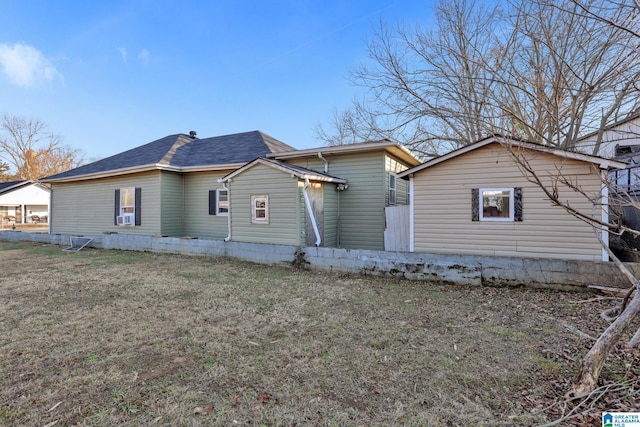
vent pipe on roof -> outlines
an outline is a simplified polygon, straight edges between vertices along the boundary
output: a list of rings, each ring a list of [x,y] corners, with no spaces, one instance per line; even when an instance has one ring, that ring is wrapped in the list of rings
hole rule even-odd
[[[189,132],[189,136],[193,139],[196,139],[197,137],[197,132],[192,130],[192,131]]]

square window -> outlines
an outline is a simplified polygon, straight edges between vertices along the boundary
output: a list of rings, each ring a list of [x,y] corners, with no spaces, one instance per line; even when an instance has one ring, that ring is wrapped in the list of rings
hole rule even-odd
[[[480,221],[514,221],[514,192],[513,188],[488,188],[488,189],[479,189]]]
[[[269,220],[269,213],[268,196],[251,196],[252,212],[252,223],[259,223],[268,224]]]

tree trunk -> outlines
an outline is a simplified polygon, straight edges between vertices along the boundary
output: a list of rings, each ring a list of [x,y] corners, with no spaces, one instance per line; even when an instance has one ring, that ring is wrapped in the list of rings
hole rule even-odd
[[[640,292],[636,291],[635,295],[626,308],[618,317],[601,335],[583,359],[576,378],[572,393],[575,397],[586,394],[594,390],[606,359],[640,311]]]

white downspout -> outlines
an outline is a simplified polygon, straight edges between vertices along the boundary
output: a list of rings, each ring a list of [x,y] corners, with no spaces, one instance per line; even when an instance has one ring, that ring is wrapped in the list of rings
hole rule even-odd
[[[326,174],[328,173],[329,165],[328,161],[323,157],[321,152],[318,152],[318,157],[323,161],[325,165],[324,166],[324,173]]]
[[[602,181],[601,190],[601,221],[604,225],[609,223],[609,189],[606,183],[607,183],[606,177],[607,171],[602,169],[601,174],[603,175],[601,181]],[[604,226],[602,228],[601,238],[604,245],[609,246],[609,232],[608,227]],[[602,261],[609,261],[609,256],[605,248],[602,248]]]
[[[321,237],[317,225],[314,213],[313,212],[310,200],[306,190],[310,185],[309,179],[305,177],[305,184],[302,189],[307,209],[313,228],[316,237],[316,241],[315,245],[320,247],[321,241]]]
[[[414,201],[414,179],[413,175],[409,175],[409,202],[410,216],[409,229],[410,227],[409,234],[410,232],[409,241],[409,251],[413,253],[415,249],[414,244],[415,246],[414,227],[415,229],[414,220],[415,222],[414,213],[415,208]]]
[[[224,238],[224,241],[227,242],[231,240],[231,213],[230,192],[228,187],[227,187],[225,182],[222,182],[222,187],[227,191],[228,207],[227,217],[228,229],[228,233],[227,237]]]
[[[51,220],[52,218],[51,213],[53,209],[52,203],[53,199],[52,194],[53,196],[53,187],[51,186],[49,193],[49,200],[47,208],[47,230],[48,234],[51,234]]]

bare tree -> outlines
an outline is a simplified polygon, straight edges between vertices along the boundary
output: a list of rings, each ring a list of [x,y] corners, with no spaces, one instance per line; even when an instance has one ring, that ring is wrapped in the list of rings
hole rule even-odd
[[[633,85],[640,75],[639,57],[637,42],[631,39],[626,31],[591,18],[582,13],[580,7],[571,1],[562,2],[542,0],[531,2],[522,2],[515,7],[514,30],[507,48],[503,49],[509,57],[508,64],[517,64],[500,70],[500,89],[494,102],[505,113],[510,115],[521,131],[518,135],[528,140],[566,149],[573,149],[582,135],[593,130],[599,131],[607,124],[635,113],[639,106],[639,95]],[[617,9],[608,9],[608,18],[617,21],[626,19],[625,11]],[[600,7],[607,2],[597,0],[588,2],[593,7]]]
[[[640,78],[640,25],[638,3],[633,0],[514,0],[503,7],[487,7],[473,0],[444,0],[436,7],[436,29],[380,26],[368,46],[370,63],[355,70],[352,75],[353,81],[367,90],[364,100],[357,100],[349,112],[334,118],[335,125],[354,131],[350,136],[383,135],[402,141],[415,151],[423,154],[442,153],[492,134],[504,134],[552,147],[573,150],[584,134],[594,131],[599,135],[593,154],[597,153],[606,125],[628,117],[640,109],[640,93],[636,85]],[[593,390],[607,356],[640,311],[640,297],[630,293],[616,318],[584,358],[574,388],[577,394]],[[634,232],[619,224],[612,225],[594,220],[591,214],[577,211],[558,198],[559,185],[580,193],[580,185],[561,175],[550,182],[539,180],[538,172],[521,159],[523,173],[544,189],[551,202],[592,225],[597,233],[609,227],[617,233]],[[634,290],[638,282],[622,263],[616,262],[628,278]]]
[[[445,0],[436,7],[436,29],[380,26],[367,46],[370,62],[352,72],[352,81],[366,90],[365,98],[355,101],[348,114],[333,120],[335,129],[344,124],[340,119],[359,120],[357,124],[349,123],[348,128],[360,130],[356,136],[379,135],[401,141],[421,154],[442,153],[493,134],[503,134],[571,150],[583,134],[600,128],[601,123],[623,118],[640,106],[634,83],[640,76],[640,51],[625,31],[579,13],[581,8],[571,1],[517,0],[503,7],[488,7],[473,0]],[[607,8],[608,19],[620,20],[624,12]],[[604,5],[606,0],[590,0],[590,5]],[[316,135],[326,141],[330,131]]]
[[[348,108],[341,112],[334,110],[332,116],[331,127],[334,131],[328,131],[319,123],[316,128],[316,136],[331,146],[350,144],[376,139],[383,139],[387,137],[374,131],[372,127],[368,126],[366,118],[367,113],[361,109],[357,108],[357,103],[355,108]]]
[[[27,179],[36,180],[40,178],[70,169],[79,165],[81,161],[81,152],[61,144],[61,137],[48,131],[46,125],[38,120],[28,120],[21,117],[4,115],[0,127],[0,157],[14,172],[13,179]]]
[[[485,135],[486,125],[482,120],[495,116],[487,97],[494,87],[485,67],[485,57],[494,57],[499,10],[495,8],[488,9],[467,0],[455,0],[449,4],[443,4],[437,9],[438,28],[434,30],[398,27],[392,29],[381,23],[367,47],[371,64],[354,70],[351,77],[353,83],[366,89],[365,98],[354,101],[353,105],[340,119],[359,120],[355,126],[351,124],[346,127],[359,130],[356,134],[362,141],[364,137],[387,138],[402,141],[415,151],[423,155],[432,155],[445,152]],[[334,116],[334,128],[345,127],[342,121],[337,124]],[[318,137],[326,141],[326,133],[318,132]]]
[[[11,181],[12,177],[9,173],[10,168],[8,164],[4,162],[0,161],[0,182]]]
[[[610,197],[603,199],[602,192],[594,194],[584,190],[578,180],[564,174],[561,169],[554,171],[540,171],[535,169],[522,151],[510,149],[511,156],[520,169],[524,177],[541,189],[551,204],[565,209],[568,213],[592,226],[597,237],[603,248],[629,282],[630,286],[620,305],[608,310],[603,314],[611,323],[596,340],[590,350],[583,358],[570,394],[574,396],[588,396],[596,387],[601,373],[608,356],[617,344],[629,330],[633,323],[640,313],[640,294],[637,290],[640,282],[626,266],[622,263],[602,237],[605,230],[618,235],[626,233],[640,236],[640,232],[628,226],[622,221],[624,208],[630,206],[640,210],[640,203],[625,190],[608,181],[607,175],[602,175],[603,191],[607,191]],[[588,212],[582,211],[562,199],[560,195],[567,191],[581,196],[594,208]],[[640,342],[640,329],[629,339],[629,345],[637,347]],[[616,221],[604,222],[601,213],[605,210],[612,213]]]

